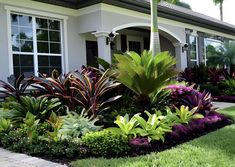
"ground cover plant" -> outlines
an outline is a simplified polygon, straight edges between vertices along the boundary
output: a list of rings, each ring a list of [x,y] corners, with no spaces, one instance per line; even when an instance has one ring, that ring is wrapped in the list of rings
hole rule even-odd
[[[173,148],[162,152],[152,153],[147,155],[135,157],[115,158],[110,159],[100,158],[91,158],[82,160],[78,160],[71,163],[71,167],[88,167],[86,166],[94,167],[106,167],[110,166],[117,167],[140,167],[145,166],[176,167],[180,166],[187,167],[195,167],[199,166],[204,167],[209,167],[207,166],[216,167],[218,166],[223,167],[233,167],[235,162],[234,156],[235,152],[235,147],[234,143],[235,137],[234,133],[235,129],[235,125],[231,125],[224,128],[201,137],[189,142],[185,143]],[[219,112],[223,113],[235,118],[235,107],[220,110]]]
[[[210,93],[201,91],[192,86],[188,86],[186,82],[178,82],[174,79],[178,72],[174,68],[176,60],[166,52],[162,52],[155,56],[150,52],[145,51],[140,55],[134,52],[129,52],[122,55],[120,54],[115,55],[115,64],[110,65],[111,69],[101,70],[91,67],[84,67],[80,70],[75,71],[60,75],[55,70],[50,77],[39,77],[21,78],[20,83],[27,83],[23,90],[29,86],[35,88],[33,93],[24,94],[24,91],[20,91],[20,96],[14,96],[17,89],[10,89],[7,82],[2,82],[3,92],[9,96],[6,101],[0,103],[0,143],[2,147],[13,151],[20,152],[51,159],[55,161],[66,162],[77,158],[98,157],[102,156],[108,158],[124,156],[136,156],[153,152],[159,152],[195,138],[217,129],[233,123],[231,119],[222,114],[217,113],[212,106],[212,99]]]

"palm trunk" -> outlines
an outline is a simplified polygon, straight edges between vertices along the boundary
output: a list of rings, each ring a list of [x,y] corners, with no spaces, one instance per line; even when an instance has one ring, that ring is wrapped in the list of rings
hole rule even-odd
[[[151,34],[150,49],[152,52],[153,56],[154,56],[158,53],[160,52],[160,41],[159,36],[158,23],[157,12],[157,8],[158,0],[152,0],[150,1],[151,9]]]
[[[220,3],[220,20],[223,21],[223,3]]]

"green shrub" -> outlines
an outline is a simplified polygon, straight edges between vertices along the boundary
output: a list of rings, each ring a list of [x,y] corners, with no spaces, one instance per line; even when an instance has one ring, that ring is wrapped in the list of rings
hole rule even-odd
[[[215,86],[211,84],[203,84],[201,85],[200,86],[200,90],[202,91],[206,90],[206,91],[211,93],[211,94],[215,96],[220,95],[220,91],[218,87],[219,86]]]
[[[229,78],[231,79],[228,79],[224,81],[220,84],[220,86],[223,90],[223,93],[226,95],[230,96],[234,96],[235,94],[235,79]]]
[[[29,138],[27,133],[28,133],[26,129],[19,128],[9,132],[9,134],[5,134],[2,138],[1,140],[2,144],[3,147],[12,151],[17,152],[25,153],[31,155],[39,156],[58,157],[66,157],[70,158],[75,157],[83,157],[87,152],[87,150],[81,146],[80,142],[76,142],[68,140],[62,140],[55,142],[57,141],[51,140],[45,140],[39,136],[38,138],[34,138],[34,139]],[[44,123],[42,127],[40,127],[41,129],[45,128],[45,127]]]
[[[130,149],[128,145],[128,140],[127,136],[123,135],[122,134],[107,130],[101,130],[103,131],[87,133],[86,135],[82,137],[82,141],[85,146],[88,147],[89,151],[92,155],[99,156],[114,156],[126,154],[129,150]]]

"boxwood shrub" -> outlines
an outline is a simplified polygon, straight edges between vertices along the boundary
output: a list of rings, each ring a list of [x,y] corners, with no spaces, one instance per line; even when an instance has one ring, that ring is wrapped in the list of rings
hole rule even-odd
[[[84,145],[84,146],[88,147],[88,151],[91,155],[98,156],[104,156],[108,157],[112,156],[123,155],[127,154],[130,149],[130,148],[128,145],[128,140],[127,136],[123,135],[119,133],[108,130],[103,130],[101,131],[88,133],[84,136],[82,137],[82,141]]]

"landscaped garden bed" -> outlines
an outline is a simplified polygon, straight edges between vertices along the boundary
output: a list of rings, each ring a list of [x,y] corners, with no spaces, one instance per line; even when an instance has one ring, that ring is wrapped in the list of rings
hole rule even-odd
[[[233,123],[232,119],[222,114],[216,112],[212,104],[212,98],[210,93],[206,91],[202,91],[184,82],[179,82],[174,79],[177,73],[173,67],[176,63],[175,59],[166,52],[161,53],[154,57],[151,53],[146,51],[140,56],[134,52],[130,52],[124,55],[115,55],[115,63],[109,64],[101,60],[101,64],[105,67],[102,70],[91,67],[84,67],[80,70],[75,71],[64,75],[60,75],[55,71],[53,71],[51,77],[33,77],[25,78],[23,74],[15,80],[11,80],[11,84],[1,81],[0,86],[5,90],[0,92],[6,94],[8,97],[4,102],[0,103],[0,143],[2,147],[16,152],[20,152],[64,163],[75,159],[79,159],[91,157],[101,157],[110,158],[126,156],[135,156],[164,150],[193,139]],[[34,88],[32,92],[25,94],[25,92],[29,86]]]
[[[140,167],[145,166],[176,167],[180,166],[187,167],[195,167],[199,166],[201,167],[205,167],[209,166],[214,167],[220,166],[221,167],[233,167],[235,163],[234,155],[235,151],[235,142],[234,144],[235,137],[234,133],[235,129],[235,124],[228,126],[191,141],[161,152],[156,152],[146,155],[135,157],[129,157],[106,159],[105,157],[97,158],[93,158],[78,160],[71,163],[71,167],[85,167],[89,166],[102,167],[110,167],[108,166],[117,167]],[[234,118],[235,114],[235,107],[234,107],[219,111]]]

